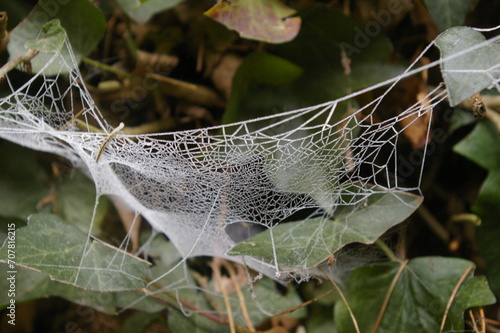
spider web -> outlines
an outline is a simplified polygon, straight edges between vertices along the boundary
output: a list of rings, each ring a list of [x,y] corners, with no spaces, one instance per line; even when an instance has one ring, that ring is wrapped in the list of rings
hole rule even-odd
[[[410,66],[406,72],[393,79],[328,103],[237,123],[208,128],[147,135],[125,135],[105,120],[94,103],[84,84],[71,50],[69,59],[56,52],[47,64],[57,63],[62,68],[59,75],[48,77],[41,70],[19,88],[6,79],[13,93],[0,99],[0,137],[30,148],[63,156],[85,172],[95,183],[98,197],[106,195],[118,198],[147,220],[157,232],[166,234],[184,259],[196,256],[216,256],[247,264],[251,267],[270,276],[284,274],[277,255],[272,261],[251,257],[228,256],[227,252],[237,244],[264,230],[271,229],[284,222],[300,219],[305,222],[321,217],[333,216],[346,207],[358,207],[375,194],[419,192],[420,179],[414,186],[404,186],[398,177],[398,143],[403,131],[421,118],[430,114],[435,106],[447,97],[447,90],[439,86],[419,101],[394,117],[379,122],[376,114],[383,100],[399,80],[438,64],[434,63],[412,71]],[[357,95],[388,85],[386,92],[369,104],[343,115],[336,112],[344,101],[352,101]],[[300,254],[304,262],[297,265],[308,272],[307,254]],[[424,162],[419,166],[421,175]]]

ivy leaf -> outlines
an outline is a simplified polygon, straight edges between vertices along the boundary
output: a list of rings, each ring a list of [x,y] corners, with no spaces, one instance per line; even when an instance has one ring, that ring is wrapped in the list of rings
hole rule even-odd
[[[268,58],[263,64],[264,68],[260,69],[257,60],[263,59],[263,55],[247,57],[238,69],[233,80],[231,96],[224,121],[243,120],[275,113],[307,107],[334,100],[356,90],[361,89],[397,75],[404,71],[405,67],[393,60],[394,49],[389,38],[383,34],[370,38],[363,32],[363,28],[334,8],[323,6],[315,6],[301,12],[302,24],[300,32],[293,41],[278,45],[273,48],[275,59]],[[347,77],[342,62],[342,47],[346,52],[351,61],[350,67],[352,73]],[[339,105],[331,120],[332,123],[339,120],[346,109],[346,105]],[[282,131],[287,131],[296,127],[297,123],[283,122]],[[270,82],[274,77],[284,78],[284,80]],[[267,64],[276,64],[273,70],[269,70]],[[359,35],[366,36],[360,44]],[[241,82],[245,82],[245,88],[240,87]],[[279,64],[273,61],[277,59],[281,60]],[[262,74],[257,79],[255,73]],[[297,119],[299,127],[302,119]],[[320,119],[326,121],[326,116]]]
[[[43,25],[41,29],[40,34],[37,39],[28,41],[24,44],[26,48],[35,50],[41,52],[59,52],[62,48],[65,42],[67,37],[66,32],[62,26],[59,19],[55,19]]]
[[[29,225],[16,231],[16,264],[22,266],[50,274],[52,279],[90,290],[105,291],[115,291],[142,288],[145,284],[144,276],[147,271],[149,264],[142,260],[120,250],[96,241],[88,241],[88,235],[55,215],[47,214],[34,214],[27,220]],[[3,246],[0,250],[0,261],[7,261],[8,247],[5,241]]]
[[[376,193],[369,195],[361,193],[352,196],[352,201],[357,203],[350,206],[339,207],[335,213],[335,219],[319,218],[309,219],[305,221],[291,222],[280,224],[238,244],[230,250],[229,255],[239,255],[256,256],[279,268],[279,272],[304,270],[318,265],[346,245],[355,242],[371,244],[387,230],[407,218],[422,202],[422,197],[402,192],[392,191],[383,193]],[[345,199],[347,203],[350,199]]]
[[[162,11],[172,7],[178,4],[182,0],[116,0],[117,3],[130,18],[136,22],[141,24],[145,23],[154,15]]]
[[[143,241],[148,243],[148,254],[152,259],[153,266],[149,267],[147,275],[150,279],[155,281],[156,288],[161,286],[167,290],[176,289],[176,296],[180,299],[189,301],[197,299],[200,294],[198,290],[191,287],[196,284],[193,280],[190,274],[185,273],[189,270],[184,264],[178,265],[183,258],[172,242],[168,241],[164,235],[157,235],[151,240],[144,233]],[[143,290],[133,290],[121,292],[116,294],[116,303],[120,308],[135,309],[150,313],[158,312],[165,308],[166,304],[150,297],[145,298]],[[172,285],[172,281],[176,281],[175,286]],[[170,272],[166,275],[165,276],[165,272]],[[205,304],[205,308],[209,305]]]
[[[492,43],[448,60],[446,58],[454,55],[479,44],[485,41],[485,37],[479,32],[473,29],[466,27],[454,27],[440,34],[436,39],[436,44],[441,52],[441,58],[444,62],[441,65],[441,71],[445,81],[449,94],[450,104],[454,106],[491,85],[495,82],[500,79],[500,68],[498,65],[500,62],[500,43]]]
[[[500,137],[495,125],[490,121],[485,119],[477,124],[473,131],[464,139],[454,146],[454,151],[473,161],[482,167],[488,170],[488,175],[482,186],[477,200],[472,208],[474,212],[480,216],[482,220],[482,225],[476,229],[477,242],[482,256],[487,263],[488,271],[487,273],[493,290],[497,295],[500,295],[500,263],[498,259],[500,256],[500,248],[498,245],[498,239],[500,239],[500,224],[498,218],[500,215]]]
[[[45,197],[50,196],[49,179],[49,175],[37,159],[33,152],[27,149],[3,140],[0,144],[0,155],[3,159],[0,165],[0,198],[0,211],[2,216],[9,217],[15,217],[25,220],[30,214],[35,213],[37,204]]]
[[[156,313],[165,308],[166,304],[149,297],[144,298],[144,292],[135,290],[124,290],[112,292],[107,292],[91,290],[86,290],[80,287],[53,279],[48,273],[21,266],[16,266],[16,302],[22,302],[43,297],[58,296],[78,304],[92,307],[97,310],[106,313],[114,315],[117,313],[117,309],[127,307],[141,310],[144,317],[148,313]],[[158,237],[150,243],[153,252],[152,257],[162,257],[162,262],[155,261],[155,266],[150,266],[146,273],[155,272],[154,277],[161,276],[180,260],[181,258],[174,246],[163,237]],[[0,290],[9,290],[9,280],[5,279],[9,276],[7,263],[0,262]],[[0,293],[0,308],[9,304],[9,298],[7,293]],[[178,270],[173,272],[175,278],[181,280],[183,277],[182,272],[183,266]],[[169,274],[165,281],[172,282],[168,279],[173,275]],[[168,262],[166,267],[163,263],[164,260]]]
[[[113,315],[117,314],[116,308],[113,301],[114,297],[112,293],[98,291],[84,290],[73,285],[53,280],[49,274],[27,268],[18,265],[15,270],[16,294],[16,302],[23,302],[44,297],[57,296],[81,305],[90,306],[99,311]],[[10,270],[7,263],[0,262],[0,290],[9,290],[9,280],[6,279],[10,276]],[[7,293],[0,293],[0,308],[8,305],[10,300]]]
[[[95,184],[81,172],[76,170],[70,173],[65,173],[56,180],[51,180],[47,172],[48,166],[40,162],[33,151],[3,140],[0,144],[0,156],[8,157],[0,165],[0,209],[1,215],[10,218],[17,218],[25,220],[28,216],[34,213],[53,210],[66,221],[76,225],[85,232],[89,232],[90,221],[94,218],[92,234],[100,233],[100,228],[110,202],[106,197],[99,197],[99,205],[95,208],[96,196]],[[41,205],[42,201],[46,204]]]
[[[220,1],[204,14],[208,16],[231,29],[237,31],[241,37],[251,39],[272,43],[281,43],[289,41],[296,37],[300,29],[301,19],[297,17],[288,17],[295,13],[294,10],[286,6],[280,0],[233,0],[229,1]]]
[[[428,10],[437,26],[440,32],[442,32],[451,27],[461,25],[464,23],[467,13],[473,4],[475,0],[463,0],[459,1],[453,0],[424,0]]]
[[[462,155],[491,172],[500,172],[500,136],[496,128],[494,123],[487,119],[484,120],[478,123],[470,134],[452,148],[454,151]]]
[[[238,69],[233,79],[232,84],[233,88],[229,104],[224,114],[223,123],[227,124],[233,122],[240,121],[243,116],[240,111],[240,107],[244,98],[248,92],[252,85],[263,85],[276,86],[285,85],[290,83],[301,75],[303,71],[300,67],[283,58],[262,52],[256,52],[251,54],[246,58]],[[254,113],[251,115],[254,117],[266,115],[267,110],[261,108],[262,114]]]
[[[268,317],[267,313],[276,313],[299,306],[302,302],[297,290],[292,287],[288,288],[285,294],[276,287],[275,281],[267,277],[253,284],[252,289],[242,288],[241,291],[244,299],[249,301],[246,306],[248,315],[252,323],[256,325],[265,321]],[[236,322],[243,326],[245,325],[244,314],[242,310],[240,300],[236,297],[229,297],[230,306],[233,310],[233,314]],[[305,308],[300,308],[289,314],[289,318],[300,319],[306,317],[307,313]],[[219,304],[219,308],[223,308],[225,300],[221,293],[217,297],[213,297],[214,301]],[[215,289],[213,286],[214,281],[212,280],[211,287]]]
[[[43,26],[47,23],[56,19],[60,20],[60,25],[66,32],[77,62],[94,48],[103,35],[105,30],[106,24],[104,16],[100,10],[87,0],[76,0],[61,2],[50,0],[40,0],[27,17],[11,32],[9,44],[7,46],[11,60],[19,55],[25,54],[28,50],[27,46],[36,47],[41,47],[29,41],[31,41],[42,35],[46,35],[50,31],[43,32]],[[32,70],[37,72],[46,66],[58,46],[57,43],[45,47],[46,53],[41,53],[31,60]],[[61,63],[53,63],[44,68],[44,74],[49,75],[55,75],[61,72]],[[72,64],[72,59],[68,50],[63,47],[61,51],[68,64]],[[51,29],[51,44],[55,41],[53,32],[57,32],[58,28],[53,23],[47,27]]]
[[[93,227],[92,234],[98,234],[101,229],[101,225],[105,217],[109,204],[108,198],[103,196],[99,198],[99,204],[95,207],[96,199],[96,193],[95,184],[81,172],[76,171],[68,175],[64,175],[56,185],[55,190],[56,199],[55,204],[59,216],[70,223],[72,223],[85,232],[89,232],[90,223],[93,218]]]
[[[149,326],[156,322],[163,323],[166,321],[165,316],[161,313],[146,313],[138,311],[131,315],[124,321],[122,326],[120,329],[119,333],[128,333],[147,332]],[[140,0],[143,1],[148,1],[146,0]]]
[[[352,273],[346,297],[361,332],[371,332],[376,322],[385,300],[389,296],[388,304],[383,310],[381,319],[376,331],[382,333],[387,332],[439,332],[444,316],[445,320],[444,331],[460,331],[464,329],[462,314],[467,308],[492,304],[497,301],[489,288],[486,279],[482,277],[473,277],[474,264],[463,259],[434,257],[422,257],[412,260],[405,266],[401,263],[394,262],[366,265],[358,268]],[[335,316],[339,333],[356,332],[350,315],[344,302],[337,302],[335,309]],[[452,297],[452,304],[445,318],[445,310]],[[392,282],[396,279],[395,287],[390,291]],[[459,292],[453,294],[457,286]],[[461,279],[465,273],[465,280]]]

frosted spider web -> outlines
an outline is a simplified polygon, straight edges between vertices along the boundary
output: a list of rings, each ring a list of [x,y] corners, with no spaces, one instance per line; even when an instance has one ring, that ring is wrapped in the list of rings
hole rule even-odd
[[[435,106],[447,97],[447,90],[439,86],[412,106],[392,118],[376,122],[376,114],[383,99],[400,80],[438,64],[438,62],[413,70],[411,65],[403,75],[328,103],[237,123],[208,128],[147,135],[125,135],[105,120],[94,103],[84,84],[73,54],[69,51],[70,59],[55,53],[46,66],[55,63],[69,73],[48,77],[41,70],[17,90],[6,77],[12,93],[0,100],[0,137],[30,148],[63,156],[85,172],[96,184],[97,196],[108,195],[119,198],[148,221],[157,232],[165,234],[179,251],[183,259],[202,255],[217,256],[240,262],[244,259],[226,254],[236,243],[249,237],[257,229],[241,227],[252,224],[263,230],[271,228],[303,211],[309,212],[304,221],[321,215],[332,216],[340,208],[363,204],[366,198],[378,193],[419,192],[419,184],[407,188],[398,180],[398,141],[404,130],[422,117],[429,116]],[[386,92],[369,104],[339,117],[335,112],[341,103],[364,93],[388,85]],[[244,263],[267,275],[276,277],[285,273],[277,259],[270,262],[247,256]],[[74,118],[81,111],[82,126]],[[484,71],[495,82],[490,68]],[[298,268],[308,270],[304,254],[304,264]],[[477,47],[463,52],[473,52]]]

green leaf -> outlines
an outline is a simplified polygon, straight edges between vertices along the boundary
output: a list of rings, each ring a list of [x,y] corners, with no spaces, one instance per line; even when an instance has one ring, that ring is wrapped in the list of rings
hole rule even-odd
[[[437,26],[440,32],[442,32],[451,27],[461,25],[464,23],[467,13],[475,1],[473,0],[424,0],[428,10]]]
[[[271,43],[281,43],[289,41],[295,38],[300,29],[301,19],[297,17],[290,18],[296,11],[284,5],[281,0],[234,0],[230,1],[220,1],[204,14],[208,16],[231,29],[237,31],[241,37]]]
[[[255,52],[248,56],[239,67],[232,81],[232,91],[230,100],[223,119],[223,123],[227,124],[235,121],[243,120],[243,116],[239,109],[243,99],[251,85],[268,85],[277,86],[289,84],[301,75],[303,71],[300,67],[292,63],[285,59],[262,52]],[[265,115],[269,110],[261,110],[262,114],[253,114],[253,116]]]
[[[459,331],[464,329],[463,313],[467,308],[492,304],[497,301],[489,289],[484,277],[473,277],[473,264],[465,260],[453,258],[429,257],[422,257],[410,261],[397,277],[398,272],[402,264],[393,262],[387,263],[366,265],[358,268],[352,273],[346,297],[361,332],[371,332],[387,295],[389,294],[389,300],[382,316],[377,332],[438,332],[442,322],[448,302],[452,298],[452,305],[446,317],[444,332],[452,330]],[[349,314],[344,302],[338,302],[335,308],[335,317],[339,333],[356,332]],[[459,286],[457,295],[452,294],[461,277],[468,270],[465,281]],[[389,291],[391,284],[396,277],[397,281],[391,293]]]
[[[491,286],[496,295],[500,295],[500,263],[498,259],[500,256],[500,248],[498,245],[498,239],[500,239],[500,223],[498,217],[500,214],[500,136],[495,125],[490,120],[483,120],[477,124],[473,131],[464,139],[454,146],[454,151],[468,158],[484,168],[488,170],[488,175],[482,186],[477,200],[472,208],[474,212],[481,217],[482,223],[476,230],[477,243],[482,256],[486,262],[488,270],[487,272]]]
[[[16,264],[50,274],[52,279],[90,290],[110,291],[127,290],[140,288],[145,285],[144,276],[147,271],[148,263],[127,253],[97,241],[88,240],[88,235],[72,225],[67,223],[57,216],[48,214],[36,214],[29,217],[27,227],[22,228],[16,232]],[[6,261],[8,249],[5,245],[0,249],[0,260]]]
[[[96,206],[96,195],[95,184],[87,177],[79,171],[75,171],[70,174],[64,175],[61,180],[57,183],[55,188],[56,200],[55,205],[58,215],[67,221],[76,225],[84,232],[88,232],[93,217],[94,217],[92,234],[99,234],[102,222],[109,206],[109,200],[105,197],[99,197],[99,205]]]
[[[492,289],[496,295],[500,295],[500,263],[498,259],[500,256],[500,248],[497,243],[500,238],[500,167],[494,172],[491,170],[481,188],[478,199],[472,207],[472,211],[481,217],[482,224],[476,230],[476,236],[477,242],[482,258],[485,260],[487,268],[487,276],[490,282]]]
[[[328,333],[337,332],[337,330],[333,319],[332,312],[333,312],[331,307],[324,307],[318,308],[313,305],[309,307],[309,311],[307,319],[304,324],[305,324],[306,332],[323,333]]]
[[[246,302],[246,306],[249,317],[254,325],[258,325],[268,318],[270,313],[277,313],[300,305],[302,301],[296,289],[290,286],[285,294],[276,288],[275,281],[266,277],[259,281],[252,284],[252,291],[247,288],[241,288],[242,295]],[[235,292],[228,295],[230,304],[235,322],[242,326],[246,325],[239,298]],[[307,313],[305,308],[301,308],[289,314],[290,318],[300,319],[306,317]],[[221,309],[225,309],[225,300],[220,293],[217,298],[213,298],[218,304]]]
[[[275,46],[273,50],[274,55],[301,69],[302,74],[293,79],[299,72],[287,66],[280,67],[279,74],[294,80],[270,83],[277,71],[267,71],[258,69],[259,64],[251,58],[246,58],[238,70],[233,80],[231,97],[227,111],[230,115],[227,120],[242,120],[310,106],[334,100],[351,92],[368,86],[401,73],[405,68],[393,59],[394,51],[391,41],[382,33],[372,38],[367,36],[363,28],[337,10],[330,7],[316,6],[300,13],[302,20],[302,27],[298,35],[293,41]],[[346,77],[342,63],[341,48],[342,46],[351,60],[351,74]],[[332,123],[341,117],[347,105],[339,105],[332,119]],[[297,124],[291,122],[283,124],[283,132],[294,128]],[[260,73],[261,78],[256,81],[254,72]],[[238,85],[245,81],[244,89]],[[297,119],[300,125],[301,119]]]
[[[160,12],[175,6],[182,1],[180,0],[150,0],[146,1],[142,0],[117,0],[116,2],[129,17],[136,22],[141,24],[145,23],[154,15]]]
[[[142,315],[147,316],[144,312],[151,313],[156,313],[162,310],[166,307],[165,303],[160,302],[150,297],[144,298],[144,291],[129,290],[113,292],[108,292],[88,290],[67,283],[63,283],[53,280],[49,274],[20,266],[15,267],[16,275],[16,302],[23,302],[43,297],[58,296],[78,304],[92,307],[96,310],[110,314],[116,314],[118,308],[132,308],[144,311]],[[163,237],[159,236],[150,243],[151,256],[161,258],[161,262],[156,261],[155,266],[160,266],[154,272],[152,267],[149,268],[149,272],[153,272],[154,277],[160,276],[170,269],[174,264],[178,262],[181,258],[174,246]],[[6,279],[9,275],[6,263],[0,263],[0,290],[9,290],[9,281]],[[170,285],[173,277],[180,280],[183,278],[182,272],[183,266],[181,269],[173,272],[174,275],[169,275],[164,280],[166,285]],[[2,293],[0,296],[0,309],[4,306],[8,305],[9,299],[7,293]],[[162,262],[167,262],[170,266],[164,266]]]
[[[178,265],[182,257],[171,241],[168,241],[164,235],[158,235],[148,244],[148,254],[153,260],[153,266],[148,267],[147,276],[152,280],[156,280],[155,285],[165,287],[165,291],[175,289],[180,299],[190,299],[199,294],[197,288],[193,288],[195,284],[191,276],[186,274],[187,268],[185,264]],[[145,312],[152,313],[160,311],[166,307],[165,303],[159,301],[149,297],[145,298],[142,290],[133,290],[118,293],[116,296],[118,306],[122,308],[134,308]],[[169,299],[172,303],[176,304],[176,300]],[[173,286],[172,281],[177,281]],[[165,272],[170,272],[168,273],[165,277]],[[177,264],[178,267],[174,268]]]
[[[471,111],[458,107],[445,111],[451,113],[451,117],[449,117],[450,125],[447,132],[450,136],[454,131],[464,126],[474,124],[477,120]]]
[[[193,314],[188,317],[182,313],[175,311],[170,311],[168,317],[168,327],[171,332],[178,332],[201,333],[225,333],[230,332],[228,326],[217,323],[197,314]],[[208,305],[205,299],[203,301],[203,297],[199,297],[197,301],[192,305],[194,305],[200,308],[207,308]]]
[[[438,36],[436,40],[436,44],[439,48],[441,53],[441,58],[444,62],[441,65],[441,71],[445,81],[449,94],[450,104],[454,106],[491,85],[500,78],[500,68],[498,65],[500,62],[500,43],[492,43],[448,60],[445,59],[477,45],[485,41],[485,37],[479,32],[467,27],[455,27],[445,31]]]
[[[31,150],[16,145],[3,140],[0,144],[0,156],[2,156],[2,163],[0,163],[0,199],[0,214],[6,217],[16,217],[24,220],[31,214],[35,212],[37,204],[45,197],[50,196],[49,177],[49,173],[45,170]]]
[[[164,317],[161,313],[146,313],[137,311],[130,316],[124,321],[119,333],[130,333],[143,332],[147,332],[146,329],[152,324],[156,322],[162,322],[166,321]]]
[[[355,242],[367,244],[371,244],[387,230],[407,218],[422,202],[422,198],[408,193],[392,191],[383,193],[366,194],[362,193],[353,194],[351,199],[352,205],[339,207],[335,213],[335,219],[318,218],[297,222],[292,222],[280,224],[245,241],[238,244],[230,250],[229,255],[239,255],[256,256],[275,266],[281,271],[296,271],[310,268],[319,264],[346,245]],[[274,256],[275,252],[277,263]]]
[[[203,290],[200,291],[189,270],[184,264],[177,265],[182,258],[172,243],[162,235],[157,235],[148,245],[148,255],[154,259],[154,264],[149,270],[148,276],[155,281],[154,287],[174,292],[177,298],[196,306],[200,309],[211,309],[211,305],[207,301]],[[253,285],[253,292],[245,288],[241,288],[249,315],[253,323],[257,324],[266,319],[267,315],[263,314],[262,309],[268,312],[273,313],[301,304],[301,300],[296,290],[292,288],[285,294],[276,288],[273,279],[265,278]],[[227,327],[215,323],[202,316],[194,314],[186,319],[182,314],[176,315],[171,312],[168,319],[170,328],[175,332],[183,332],[187,329],[197,332],[219,332]],[[129,291],[116,294],[117,304],[123,308],[133,308],[148,312],[157,312],[166,307],[165,303],[161,303],[151,298],[144,298],[143,291]],[[242,325],[246,325],[241,310],[239,298],[233,294],[229,298],[235,321]],[[225,308],[223,295],[210,292],[210,298],[219,304],[221,309]],[[293,313],[293,318],[303,317],[306,313],[303,308]],[[177,299],[166,298],[171,302],[177,304]],[[213,280],[209,283],[209,289],[213,284]],[[255,303],[255,296],[260,303]],[[169,273],[165,277],[165,271]]]
[[[0,214],[6,217],[13,218],[26,219],[30,214],[38,212],[42,209],[48,211],[54,211],[65,220],[78,226],[82,230],[88,233],[93,215],[94,219],[92,234],[100,233],[100,227],[109,205],[107,197],[101,197],[96,208],[96,193],[94,183],[80,171],[73,171],[69,173],[65,173],[56,180],[51,180],[47,172],[48,164],[40,163],[33,151],[3,140],[0,144],[0,155],[5,157],[0,166]],[[45,201],[45,205],[39,205]]]
[[[470,134],[452,148],[454,151],[466,157],[482,167],[492,172],[496,171],[500,172],[500,137],[494,123],[487,119],[478,123]]]
[[[52,280],[49,274],[19,266],[15,268],[16,294],[16,303],[24,302],[44,297],[54,296],[58,296],[78,304],[92,307],[98,311],[110,314],[118,314],[115,306],[113,293],[107,292],[84,290],[73,285]],[[11,276],[7,263],[0,262],[0,290],[9,290],[9,280],[6,279]],[[8,293],[0,293],[0,308],[7,306],[9,302]]]
[[[75,56],[77,62],[91,51],[102,37],[105,31],[106,25],[105,19],[101,11],[94,6],[89,0],[75,0],[62,2],[50,0],[40,0],[30,13],[27,18],[16,27],[11,33],[8,48],[10,59],[20,55],[25,54],[28,50],[25,45],[28,41],[36,39],[40,34],[42,27],[47,23],[55,19],[59,19],[61,25],[65,30]],[[41,53],[31,60],[32,69],[35,73],[45,66],[52,56],[51,51],[48,53]],[[55,75],[59,73],[61,68],[60,63],[52,63],[43,71],[47,75]],[[61,51],[67,64],[72,64],[71,57],[66,47],[65,46]]]
[[[66,32],[60,23],[60,19],[55,19],[47,23],[42,26],[39,36],[34,40],[27,41],[25,44],[25,48],[35,50],[41,52],[59,52],[63,47],[67,37]]]
[[[394,50],[391,40],[381,31],[374,36],[367,27],[358,24],[335,8],[323,6],[316,6],[299,13],[303,20],[302,28],[298,36],[291,42],[276,46],[276,54],[288,60],[304,69],[304,74],[301,78],[300,87],[295,86],[294,93],[301,97],[307,94],[316,99],[302,106],[309,106],[336,99],[352,92],[393,77],[403,72],[405,68],[401,63],[394,59]],[[346,76],[342,55],[343,51],[350,60],[350,74]]]

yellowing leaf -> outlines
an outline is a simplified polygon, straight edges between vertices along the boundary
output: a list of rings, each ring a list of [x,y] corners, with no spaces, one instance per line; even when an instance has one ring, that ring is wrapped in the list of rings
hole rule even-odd
[[[233,0],[229,1],[220,1],[204,14],[233,30],[237,31],[241,37],[251,39],[272,43],[281,43],[289,41],[295,38],[300,28],[301,20],[299,17],[288,17],[295,13],[294,10],[286,6],[280,0]]]

